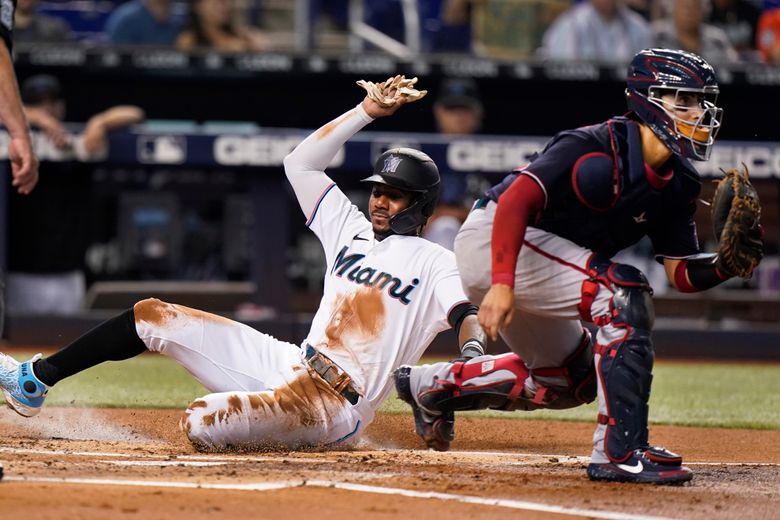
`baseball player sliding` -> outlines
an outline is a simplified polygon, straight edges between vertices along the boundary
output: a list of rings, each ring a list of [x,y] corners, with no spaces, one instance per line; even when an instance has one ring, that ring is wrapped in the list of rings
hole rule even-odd
[[[494,340],[499,333],[514,353],[497,356],[482,356],[469,361],[400,368],[395,375],[398,392],[430,425],[429,432],[438,438],[428,446],[448,447],[453,426],[437,429],[455,410],[569,408],[598,399],[599,409],[588,476],[595,480],[674,483],[692,479],[680,456],[648,442],[648,410],[654,355],[651,334],[654,318],[651,289],[645,276],[633,266],[611,262],[611,256],[648,235],[671,283],[682,292],[704,291],[734,276],[748,277],[763,255],[758,201],[745,186],[748,173],[726,176],[730,190],[713,213],[720,244],[718,254],[700,254],[693,217],[701,181],[689,159],[706,160],[720,126],[722,111],[715,103],[719,91],[713,68],[698,56],[682,51],[658,49],[640,51],[630,63],[626,93],[630,113],[597,125],[561,132],[526,166],[519,168],[477,202],[456,238],[455,251],[459,270],[469,298],[480,302],[479,321]],[[595,346],[582,321],[596,325]],[[732,203],[732,192],[743,193],[747,202]]]
[[[419,237],[436,201],[439,185],[438,168],[426,154],[406,148],[388,150],[377,159],[372,175],[363,180],[372,186],[367,219],[323,171],[345,142],[374,119],[394,114],[404,103],[421,98],[425,93],[414,89],[415,81],[398,76],[379,84],[360,82],[369,93],[360,104],[309,135],[284,161],[285,171],[309,226],[324,246],[327,267],[322,300],[306,339],[299,345],[283,342],[229,319],[154,299],[141,300],[134,307],[105,322],[50,357],[37,356],[21,364],[0,353],[0,385],[9,405],[23,416],[37,415],[50,388],[61,380],[104,361],[128,359],[148,350],[168,356],[180,363],[212,393],[190,403],[180,427],[197,447],[206,449],[247,448],[270,445],[289,447],[327,446],[354,442],[373,418],[376,409],[392,389],[394,368],[416,362],[438,332],[455,326],[465,358],[483,353],[486,337],[478,323],[476,309],[465,297],[457,272],[454,254]]]

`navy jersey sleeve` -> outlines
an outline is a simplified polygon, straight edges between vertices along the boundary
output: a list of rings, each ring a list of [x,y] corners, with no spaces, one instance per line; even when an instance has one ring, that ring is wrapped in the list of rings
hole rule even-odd
[[[670,208],[662,214],[662,218],[656,221],[648,231],[648,235],[651,241],[656,255],[676,259],[684,258],[695,255],[700,252],[694,216],[696,209],[695,201],[691,201],[686,206]]]
[[[543,189],[545,197],[545,208],[549,205],[555,183],[563,176],[569,177],[574,166],[578,159],[588,153],[600,150],[598,143],[582,134],[566,132],[557,136],[544,149],[535,160],[521,170],[521,174],[529,176]]]
[[[12,35],[14,20],[14,13],[16,4],[16,0],[0,0],[0,38],[2,38],[10,52],[12,48]]]
[[[656,255],[675,259],[688,257],[700,253],[696,227],[694,218],[697,207],[697,201],[701,188],[701,180],[693,166],[687,161],[682,162],[673,158],[675,174],[666,191],[661,209],[658,213],[660,216],[648,231],[648,235],[651,240]]]

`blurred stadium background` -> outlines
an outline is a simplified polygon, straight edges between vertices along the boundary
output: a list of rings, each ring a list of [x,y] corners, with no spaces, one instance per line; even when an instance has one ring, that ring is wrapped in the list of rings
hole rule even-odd
[[[136,300],[151,296],[227,315],[287,341],[300,341],[319,302],[323,263],[320,245],[308,230],[282,171],[282,158],[310,131],[360,101],[364,92],[354,85],[357,79],[381,80],[398,73],[420,77],[419,87],[429,89],[429,99],[404,108],[396,117],[377,122],[347,145],[329,172],[360,207],[368,198],[357,182],[383,150],[399,145],[420,147],[434,158],[452,186],[449,204],[468,206],[483,188],[509,172],[559,130],[597,122],[625,111],[623,92],[626,59],[553,59],[539,53],[545,31],[558,16],[577,5],[566,0],[407,1],[403,0],[197,0],[193,2],[84,0],[41,2],[20,0],[20,7],[59,30],[18,31],[13,54],[20,83],[44,74],[56,78],[59,96],[67,106],[63,127],[73,143],[93,115],[115,105],[134,105],[146,112],[144,122],[108,133],[107,155],[84,162],[70,147],[52,142],[51,132],[34,127],[36,148],[42,163],[34,223],[15,213],[6,160],[0,165],[6,180],[0,184],[0,267],[7,277],[31,275],[43,283],[76,270],[84,291],[73,308],[38,309],[21,306],[8,287],[5,340],[14,344],[59,346]],[[710,162],[698,164],[705,180],[701,199],[708,200],[720,169],[746,164],[763,200],[766,257],[751,281],[734,280],[706,293],[685,296],[669,290],[646,244],[629,251],[629,260],[648,273],[657,293],[656,345],[659,356],[780,359],[780,130],[777,123],[780,67],[752,41],[734,39],[738,58],[715,64],[722,85],[719,105],[725,108],[724,126]],[[229,10],[232,28],[252,29],[254,39],[242,49],[202,43],[189,46],[178,37],[165,44],[121,41],[110,29],[114,12],[136,5],[164,4],[182,28],[197,5],[216,1]],[[452,78],[468,79],[484,115],[478,132],[461,136],[442,136],[432,109]],[[714,17],[727,2],[705,0],[704,21],[731,36],[744,20],[717,21]],[[632,1],[630,6],[649,24],[665,20],[660,0]],[[753,33],[762,14],[777,14],[778,3],[742,0],[739,12],[753,12]],[[715,248],[705,205],[698,213],[700,239],[707,251]],[[445,355],[454,350],[454,339],[443,334],[432,350]],[[5,160],[7,135],[0,133],[0,157]]]

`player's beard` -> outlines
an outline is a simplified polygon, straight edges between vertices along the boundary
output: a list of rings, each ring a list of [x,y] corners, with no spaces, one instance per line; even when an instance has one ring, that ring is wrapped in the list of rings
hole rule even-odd
[[[390,222],[391,216],[383,212],[378,212],[378,214],[384,217],[378,219],[375,217],[376,213],[371,215],[371,220],[373,231],[375,235],[376,239],[380,241],[393,233],[393,232],[390,226]]]

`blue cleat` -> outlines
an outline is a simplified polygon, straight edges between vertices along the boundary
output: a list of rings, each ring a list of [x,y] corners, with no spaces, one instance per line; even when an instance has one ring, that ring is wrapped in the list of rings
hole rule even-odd
[[[645,447],[647,448],[634,450],[628,459],[622,463],[607,462],[603,463],[591,463],[586,470],[590,480],[602,480],[620,482],[664,484],[677,484],[692,480],[693,472],[682,464],[681,457],[663,448],[655,447]]]
[[[5,397],[7,404],[15,411],[24,417],[32,417],[39,413],[49,388],[34,375],[32,368],[33,363],[43,356],[38,354],[28,361],[21,363],[7,355],[0,353],[0,387]]]

